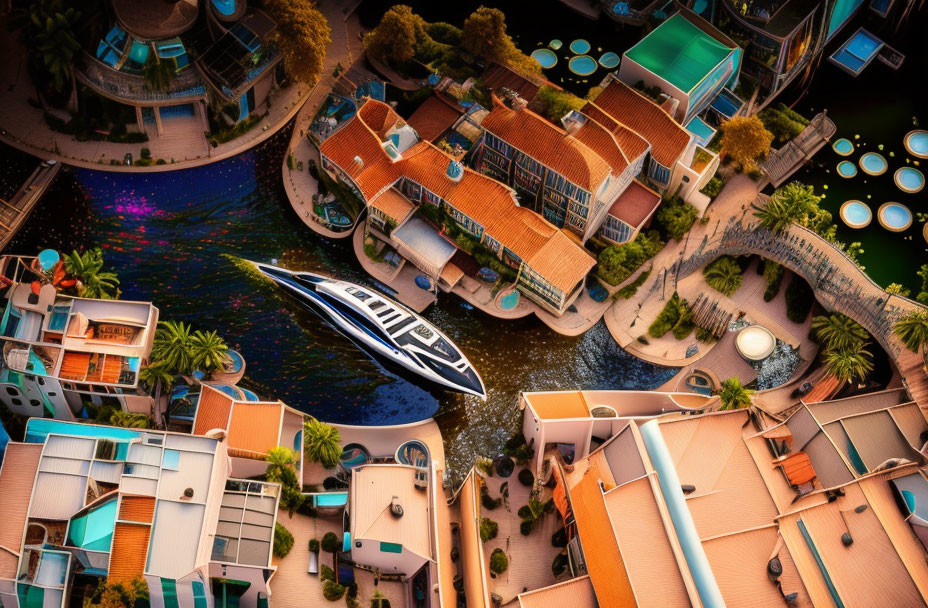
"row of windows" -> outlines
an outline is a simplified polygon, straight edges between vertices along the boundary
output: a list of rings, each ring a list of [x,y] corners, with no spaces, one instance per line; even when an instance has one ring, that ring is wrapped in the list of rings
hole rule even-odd
[[[487,131],[484,144],[507,158],[512,158],[513,149],[509,144]]]
[[[665,167],[656,161],[652,157],[649,166],[648,175],[657,182],[663,185],[665,185],[669,183],[671,173],[669,169]]]
[[[626,223],[611,216],[607,216],[606,222],[603,225],[600,232],[604,237],[618,243],[623,243],[629,240],[633,229]]]
[[[572,183],[562,176],[554,172],[549,170],[545,177],[545,185],[562,193],[568,197],[584,205],[589,205],[590,197],[590,193]]]
[[[524,168],[527,171],[540,178],[544,171],[543,165],[527,155],[518,152],[515,157],[517,166]]]
[[[564,295],[562,291],[552,286],[529,267],[523,267],[523,271],[520,275],[520,282],[531,291],[556,308],[560,308],[563,301]]]
[[[445,207],[448,212],[456,222],[469,232],[474,235],[479,239],[483,233],[483,227],[474,221],[469,217],[445,202]]]
[[[529,193],[533,195],[537,194],[541,181],[539,177],[527,171],[521,167],[517,166],[514,173],[514,186],[520,187],[524,189]]]

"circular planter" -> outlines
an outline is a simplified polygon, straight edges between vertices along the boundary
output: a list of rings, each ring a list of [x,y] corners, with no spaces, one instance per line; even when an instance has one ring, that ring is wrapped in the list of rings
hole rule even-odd
[[[917,129],[909,132],[904,139],[904,145],[908,153],[916,157],[924,159],[928,157],[928,130]]]

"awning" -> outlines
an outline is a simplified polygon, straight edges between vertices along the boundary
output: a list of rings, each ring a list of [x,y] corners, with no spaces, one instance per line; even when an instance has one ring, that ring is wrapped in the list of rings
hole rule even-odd
[[[398,252],[432,277],[438,277],[447,263],[455,253],[456,247],[440,235],[427,223],[418,217],[414,217],[407,222],[393,231],[391,237],[396,242]]]

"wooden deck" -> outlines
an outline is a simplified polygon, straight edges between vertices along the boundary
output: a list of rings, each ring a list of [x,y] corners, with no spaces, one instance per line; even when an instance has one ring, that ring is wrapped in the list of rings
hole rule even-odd
[[[4,250],[10,241],[14,237],[46,190],[51,184],[61,168],[61,164],[56,162],[50,163],[42,162],[33,172],[16,193],[7,201],[0,198],[0,251]]]
[[[823,113],[819,113],[813,118],[808,126],[796,137],[780,148],[772,152],[766,161],[762,164],[762,168],[774,186],[778,187],[800,168],[829,141],[836,131],[836,125]]]

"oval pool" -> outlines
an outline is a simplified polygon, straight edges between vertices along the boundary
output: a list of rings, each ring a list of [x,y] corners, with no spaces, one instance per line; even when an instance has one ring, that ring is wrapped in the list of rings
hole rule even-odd
[[[583,39],[576,39],[569,44],[570,51],[578,55],[582,55],[587,53],[591,49],[591,45],[587,40]]]
[[[917,129],[907,133],[904,139],[904,146],[909,153],[919,158],[928,158],[928,130]]]
[[[896,202],[887,202],[880,207],[878,213],[878,218],[881,225],[886,229],[893,232],[901,232],[907,230],[911,225],[913,221],[913,217],[911,211],[905,206]]]
[[[866,227],[872,220],[872,211],[866,204],[858,200],[848,200],[841,207],[839,213],[845,224],[852,228],[858,229]]]
[[[845,138],[840,138],[833,143],[832,147],[834,151],[838,154],[842,156],[848,156],[854,152],[854,144],[849,140]]]
[[[888,164],[885,158],[880,154],[872,152],[867,152],[861,156],[859,163],[863,171],[868,174],[874,176],[882,175],[888,169]]]
[[[925,176],[921,171],[912,167],[901,167],[894,173],[894,180],[898,188],[904,192],[911,194],[919,192],[924,188],[925,182]]]
[[[536,60],[540,64],[542,68],[547,69],[553,67],[557,64],[558,58],[554,52],[546,48],[540,48],[535,50],[531,53],[531,57]]]
[[[586,76],[595,72],[598,65],[594,58],[588,55],[580,55],[570,59],[568,66],[571,72],[581,76]]]
[[[599,64],[603,67],[609,69],[615,68],[620,63],[620,57],[615,53],[610,51],[603,54],[599,59]]]
[[[558,39],[554,39],[550,41],[548,45],[551,49],[558,50],[563,46],[563,42]]]
[[[846,178],[851,178],[857,175],[857,167],[853,162],[849,161],[840,161],[837,166],[837,171],[840,176]]]

